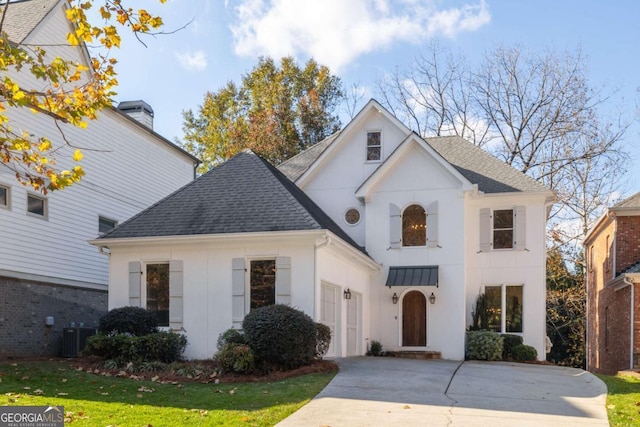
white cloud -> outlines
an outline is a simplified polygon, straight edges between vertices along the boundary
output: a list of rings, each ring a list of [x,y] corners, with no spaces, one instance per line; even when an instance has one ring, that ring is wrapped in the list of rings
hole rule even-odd
[[[482,0],[473,5],[466,4],[456,8],[438,9],[432,1],[414,0],[238,0],[232,3],[235,19],[231,25],[236,54],[244,56],[267,55],[276,58],[288,55],[301,55],[313,57],[319,62],[329,66],[335,71],[346,65],[360,55],[376,50],[386,48],[398,42],[420,43],[433,36],[455,37],[460,32],[474,31],[489,23],[491,18],[486,3]]]
[[[176,53],[176,57],[182,67],[190,71],[201,71],[207,69],[207,63],[205,51],[199,50],[195,52],[186,52],[182,53],[178,52]]]

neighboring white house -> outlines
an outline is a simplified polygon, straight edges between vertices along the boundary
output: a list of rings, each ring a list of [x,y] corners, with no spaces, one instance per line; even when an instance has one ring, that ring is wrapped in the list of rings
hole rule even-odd
[[[149,128],[154,113],[145,102],[122,103],[127,111],[147,119],[146,126],[118,109],[106,109],[84,129],[61,125],[64,137],[72,145],[82,149],[84,156],[81,164],[86,174],[82,181],[64,190],[41,194],[16,182],[14,172],[5,165],[0,165],[0,306],[0,355],[43,354],[59,354],[62,328],[71,324],[93,326],[107,309],[108,259],[87,242],[194,179],[198,160]],[[66,34],[72,29],[65,16],[66,2],[62,0],[32,0],[9,3],[3,29],[17,45],[46,45],[50,55],[75,58],[89,65],[86,48],[66,46]],[[7,111],[14,131],[28,130],[34,134],[48,136],[55,146],[63,146],[57,154],[57,164],[62,168],[69,167],[73,149],[64,146],[63,137],[51,118],[22,109]],[[12,72],[11,76],[27,84],[31,78],[28,72],[20,73]],[[54,325],[46,328],[45,319],[53,316]]]
[[[525,343],[535,347],[541,360],[545,357],[545,225],[554,196],[553,192],[459,137],[421,138],[403,125],[374,99],[341,131],[280,165],[278,170],[250,151],[240,154],[91,243],[110,250],[109,308],[135,304],[156,312],[164,327],[185,331],[189,340],[186,355],[194,359],[213,356],[218,335],[229,327],[241,327],[241,320],[254,307],[281,302],[300,308],[317,321],[328,324],[334,334],[329,356],[364,355],[371,340],[380,341],[386,350],[433,351],[448,359],[464,359],[465,336],[478,295],[485,292],[490,302],[493,330],[523,335]]]

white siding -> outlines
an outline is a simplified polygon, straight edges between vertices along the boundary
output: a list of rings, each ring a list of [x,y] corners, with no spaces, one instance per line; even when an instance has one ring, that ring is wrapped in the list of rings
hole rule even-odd
[[[151,133],[112,110],[104,110],[96,121],[91,121],[86,129],[63,125],[64,138],[73,146],[67,147],[51,118],[22,109],[8,111],[13,130],[27,130],[36,136],[47,135],[57,147],[63,146],[56,154],[57,166],[62,169],[72,167],[71,157],[75,148],[82,149],[84,156],[81,164],[86,174],[80,183],[61,191],[51,192],[47,195],[48,215],[45,219],[26,214],[26,202],[28,190],[16,181],[13,172],[4,166],[0,166],[0,183],[11,186],[11,209],[0,209],[0,273],[11,276],[34,275],[61,283],[67,281],[80,282],[95,286],[106,286],[108,279],[108,258],[86,242],[98,236],[98,217],[102,216],[120,223],[192,180],[194,172],[193,160]],[[65,40],[69,27],[61,8],[56,8],[30,36],[26,42],[51,44],[56,40]],[[50,46],[50,54],[72,56],[77,60],[83,57],[81,49],[58,46]],[[27,82],[30,78],[22,76],[21,81]]]

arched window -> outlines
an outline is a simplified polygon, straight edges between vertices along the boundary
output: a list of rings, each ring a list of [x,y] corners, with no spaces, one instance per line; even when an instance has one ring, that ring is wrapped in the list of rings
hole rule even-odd
[[[404,211],[402,215],[402,246],[426,246],[426,212],[424,208],[418,205],[409,205]]]

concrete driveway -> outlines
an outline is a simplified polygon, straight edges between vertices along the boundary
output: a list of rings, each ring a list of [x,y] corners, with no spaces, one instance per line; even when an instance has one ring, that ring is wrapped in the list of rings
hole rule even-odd
[[[606,387],[603,382],[591,374],[579,369],[550,366],[499,362],[464,362],[437,360],[416,360],[392,358],[357,357],[337,360],[341,370],[325,389],[308,404],[276,426],[283,427],[403,426],[536,426],[608,426],[606,407]]]

